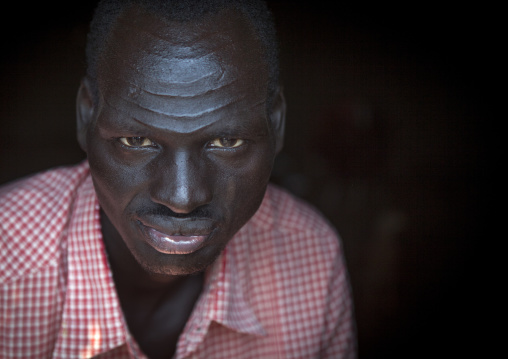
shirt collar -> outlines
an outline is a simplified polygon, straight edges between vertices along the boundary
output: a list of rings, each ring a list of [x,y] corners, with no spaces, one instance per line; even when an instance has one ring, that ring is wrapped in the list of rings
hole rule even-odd
[[[202,293],[214,304],[209,306],[209,319],[240,333],[263,336],[268,334],[256,315],[255,311],[248,300],[251,281],[246,276],[249,271],[248,266],[251,249],[250,239],[260,232],[270,231],[274,225],[274,217],[269,196],[270,191],[266,191],[264,199],[254,215],[240,230],[228,244],[221,255],[208,272],[205,288],[209,288]]]
[[[255,214],[240,230],[228,244],[222,254],[208,270],[205,282],[205,287],[186,328],[184,334],[197,327],[208,327],[212,320],[230,329],[241,333],[261,336],[268,335],[256,315],[255,311],[249,302],[248,297],[251,281],[245,277],[248,271],[248,258],[250,251],[249,239],[256,233],[266,231],[273,227],[273,214],[269,204],[269,191],[267,191],[264,200]],[[204,337],[206,331],[201,331],[201,335],[192,341],[201,341]]]
[[[234,244],[230,244],[224,251],[222,255],[214,266],[214,270],[219,270],[213,279],[212,290],[210,297],[215,304],[210,313],[210,319],[222,325],[240,333],[265,336],[266,332],[246,298],[244,290],[245,285],[239,277],[239,273],[236,258],[232,255]],[[242,232],[233,239],[239,242],[243,239]]]

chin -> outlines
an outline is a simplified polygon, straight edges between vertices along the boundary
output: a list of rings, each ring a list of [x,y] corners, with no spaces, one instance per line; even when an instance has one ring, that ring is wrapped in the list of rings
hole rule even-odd
[[[136,258],[138,262],[144,270],[151,274],[161,276],[181,276],[190,275],[205,271],[210,265],[212,265],[219,256],[222,250],[216,252],[211,256],[207,256],[204,258],[196,258],[196,253],[189,255],[174,255],[160,254],[160,258],[149,260],[145,258]],[[169,256],[171,256],[171,263],[168,262]]]

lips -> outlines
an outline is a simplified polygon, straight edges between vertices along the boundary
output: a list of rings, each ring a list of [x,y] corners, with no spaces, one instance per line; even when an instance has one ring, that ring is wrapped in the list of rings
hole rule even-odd
[[[148,244],[160,253],[169,254],[190,254],[200,249],[209,237],[212,231],[209,221],[194,221],[179,223],[175,223],[171,226],[164,226],[150,225],[146,224],[142,221],[138,221],[141,230],[145,241]]]

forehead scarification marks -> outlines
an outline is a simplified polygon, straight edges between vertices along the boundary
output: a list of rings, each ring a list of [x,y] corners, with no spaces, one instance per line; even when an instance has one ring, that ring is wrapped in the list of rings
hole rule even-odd
[[[173,131],[179,133],[188,133],[197,128],[228,118],[239,122],[266,117],[267,71],[261,55],[259,44],[240,18],[228,21],[185,23],[166,23],[150,15],[143,17],[133,13],[120,22],[113,34],[99,74],[99,86],[109,119],[118,122],[134,119],[149,126]]]

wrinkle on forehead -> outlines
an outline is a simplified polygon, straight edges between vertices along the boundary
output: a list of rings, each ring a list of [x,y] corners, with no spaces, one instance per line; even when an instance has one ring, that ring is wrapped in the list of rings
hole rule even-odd
[[[118,116],[108,116],[109,120],[124,122],[127,117],[138,123],[154,129],[167,130],[171,129],[171,132],[185,134],[195,132],[210,126],[225,119],[229,121],[234,120],[236,126],[242,126],[240,119],[247,121],[255,120],[257,116],[264,116],[266,103],[264,99],[260,99],[258,102],[250,103],[243,98],[227,103],[221,105],[212,109],[205,110],[199,113],[175,115],[155,109],[149,109],[143,108],[127,99],[123,98],[112,104],[105,98],[103,109],[109,113],[114,112]],[[225,116],[225,111],[229,111],[227,116]]]
[[[189,85],[208,78],[212,80],[219,79],[223,76],[224,71],[217,61],[211,61],[206,58],[191,58],[179,59],[174,58],[170,59],[159,59],[159,61],[154,61],[150,63],[145,62],[140,65],[150,80],[159,80],[159,82],[165,82],[170,83],[173,85]]]
[[[243,91],[238,91],[238,80],[231,76],[229,76],[221,81],[200,82],[194,86],[180,87],[174,84],[160,84],[154,91],[148,90],[146,86],[140,87],[123,79],[118,79],[114,86],[116,93],[112,96],[103,96],[111,108],[115,108],[118,112],[133,111],[143,109],[153,113],[175,118],[196,118],[215,111],[225,110],[236,104],[243,108],[248,109],[262,103],[266,105],[266,98],[255,82],[247,82],[243,87]],[[245,101],[248,96],[251,102]]]
[[[243,100],[246,96],[242,94],[236,97],[222,97],[215,101],[213,101],[214,94],[209,93],[204,95],[199,100],[195,97],[184,97],[177,100],[179,101],[168,101],[169,97],[167,96],[155,95],[148,95],[139,97],[136,105],[140,108],[154,113],[177,119],[178,118],[182,119],[199,118],[207,114],[223,110],[232,105],[237,104]]]
[[[179,60],[174,59],[171,61],[164,61],[165,65],[152,64],[150,71],[150,66],[145,66],[141,69],[128,63],[124,64],[127,68],[137,73],[140,77],[125,76],[117,77],[114,81],[122,83],[130,87],[129,93],[134,94],[141,92],[145,92],[151,94],[172,97],[183,97],[198,96],[231,84],[234,80],[230,73],[226,74],[225,70],[217,63],[204,63],[193,59]]]

